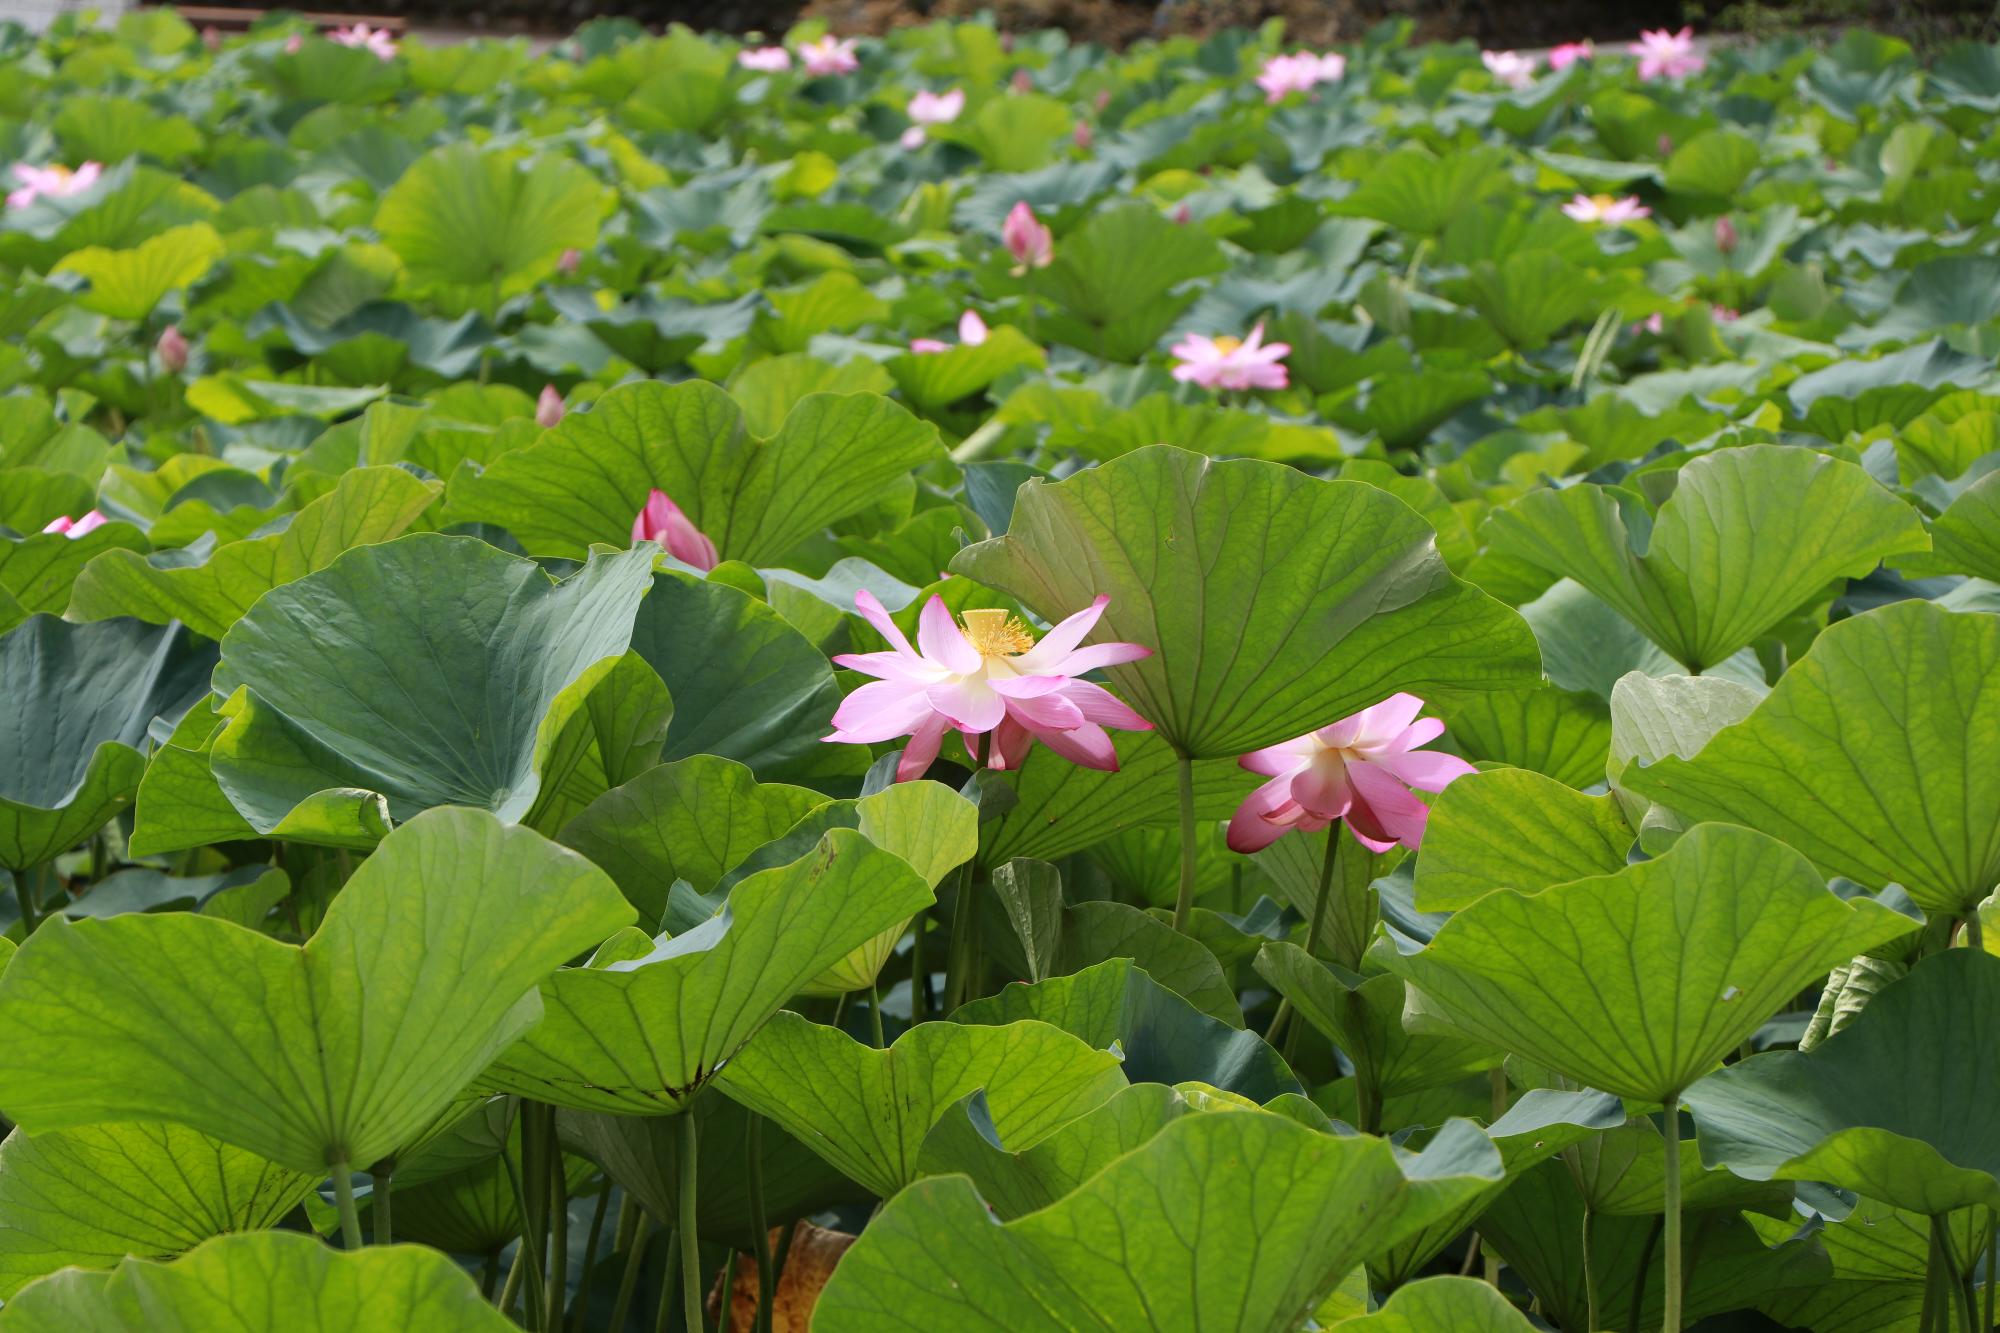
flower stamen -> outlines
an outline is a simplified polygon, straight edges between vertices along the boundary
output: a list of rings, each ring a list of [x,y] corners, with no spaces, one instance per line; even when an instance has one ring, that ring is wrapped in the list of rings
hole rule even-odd
[[[1023,621],[1003,609],[969,609],[962,613],[962,624],[967,640],[984,658],[1009,657],[1025,653],[1035,645],[1034,636]]]

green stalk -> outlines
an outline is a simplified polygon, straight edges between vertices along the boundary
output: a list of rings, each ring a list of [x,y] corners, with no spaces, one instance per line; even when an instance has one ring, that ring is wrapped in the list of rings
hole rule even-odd
[[[639,1210],[632,1232],[626,1263],[608,1326],[610,1333],[624,1333],[638,1279],[643,1270],[651,1219],[643,1210]]]
[[[1173,921],[1176,932],[1186,933],[1191,915],[1196,883],[1197,859],[1197,831],[1195,818],[1192,761],[1187,755],[1177,755],[1181,859],[1179,887]]]
[[[749,1116],[746,1141],[748,1199],[753,1237],[753,1249],[758,1275],[758,1299],[753,1325],[754,1333],[771,1333],[774,1314],[776,1280],[764,1198],[761,1143],[763,1117],[753,1112]]]
[[[481,1295],[483,1300],[489,1303],[493,1301],[498,1280],[498,1268],[499,1252],[495,1250],[487,1254],[482,1268],[481,1285]]]
[[[1976,904],[1968,915],[1966,926],[1966,941],[1969,948],[1978,952],[1984,952],[1983,927],[1979,908]]]
[[[873,1044],[878,1050],[887,1047],[881,1011],[881,1001],[879,987],[879,979],[871,979],[869,988],[870,1012]]]
[[[1306,948],[1307,954],[1317,957],[1318,947],[1324,927],[1339,844],[1340,825],[1334,824],[1326,829],[1327,840],[1321,863],[1313,917],[1309,927]]]
[[[550,1217],[549,1275],[546,1284],[546,1315],[544,1327],[554,1333],[562,1328],[567,1284],[568,1230],[567,1191],[560,1146],[552,1115],[547,1150],[548,1190]]]
[[[703,1333],[704,1323],[702,1308],[699,1251],[698,1216],[696,1208],[698,1131],[691,1106],[681,1113],[679,1177],[679,1240],[682,1274],[684,1315],[687,1333]],[[663,1297],[662,1314],[667,1306]]]
[[[1265,1034],[1265,1043],[1275,1045],[1278,1037],[1292,1011],[1289,999],[1281,996],[1280,1004]]]
[[[373,1227],[373,1243],[380,1245],[390,1244],[392,1236],[391,1223],[391,1195],[394,1164],[391,1158],[371,1170]]]
[[[734,1294],[734,1287],[738,1258],[737,1252],[732,1248],[729,1253],[723,1274],[722,1295],[719,1305],[718,1333],[731,1333],[733,1324]]]
[[[929,980],[925,966],[924,936],[925,932],[925,913],[919,912],[913,920],[913,932],[911,954],[911,1007],[913,1024],[925,1021],[929,1018]]]
[[[338,1161],[333,1164],[330,1170],[338,1207],[344,1248],[356,1251],[362,1247],[363,1241],[353,1189],[350,1166],[344,1161]]]
[[[1598,1314],[1599,1302],[1596,1276],[1592,1267],[1594,1226],[1596,1213],[1586,1201],[1581,1228],[1581,1248],[1585,1285],[1587,1319],[1585,1329],[1595,1330],[1599,1327]]]
[[[1995,1326],[1996,1316],[1995,1290],[2000,1287],[2000,1208],[1988,1208],[1988,1227],[1989,1225],[1986,1280],[1983,1296],[1983,1322],[1979,1327],[1990,1332]]]
[[[662,1289],[655,1322],[655,1333],[666,1333],[670,1326],[672,1312],[678,1287],[677,1278],[679,1271],[669,1259],[663,1275]],[[676,1233],[669,1232],[666,1249],[670,1257],[674,1252],[677,1242]],[[692,1333],[701,1333],[702,1324],[698,1322],[690,1326]]]
[[[969,861],[960,867],[957,893],[948,948],[942,1014],[948,1014],[963,1002],[971,951],[972,883],[972,865]]]
[[[520,1291],[524,1272],[527,1267],[528,1247],[525,1238],[517,1246],[496,1306],[501,1315],[509,1315]]]
[[[529,1329],[539,1329],[545,1300],[543,1288],[544,1235],[540,1226],[544,1220],[541,1184],[547,1179],[529,1164],[540,1164],[540,1123],[536,1105],[525,1101],[520,1104],[521,1146],[518,1162],[503,1151],[502,1157],[516,1201],[521,1228],[521,1252],[529,1257],[521,1262],[526,1291],[523,1307],[524,1319]]]
[[[1950,1320],[1949,1313],[1940,1300],[1941,1254],[1941,1234],[1940,1219],[1934,1215],[1929,1220],[1927,1258],[1923,1297],[1918,1327],[1920,1333],[1932,1333],[1942,1322],[1948,1332]]]
[[[1664,1260],[1665,1308],[1663,1327],[1666,1333],[1679,1333],[1683,1326],[1681,1184],[1681,1142],[1679,1136],[1679,1094],[1677,1090],[1665,1100],[1666,1114],[1664,1142],[1665,1149],[1664,1224],[1663,1238],[1666,1249]]]
[[[35,908],[35,893],[30,889],[29,882],[31,876],[36,890],[41,887],[42,867],[38,865],[21,871],[13,876],[14,889],[23,927],[23,940],[32,934],[38,924]]]
[[[1503,1064],[1489,1071],[1490,1109],[1489,1124],[1499,1119],[1507,1109],[1509,1097],[1507,1078]],[[1484,1254],[1483,1275],[1485,1282],[1499,1289],[1501,1261],[1489,1245]]]
[[[600,1192],[587,1237],[586,1246],[575,1311],[572,1317],[573,1333],[583,1333],[593,1285],[592,1278],[599,1243],[612,1191],[608,1178]]]

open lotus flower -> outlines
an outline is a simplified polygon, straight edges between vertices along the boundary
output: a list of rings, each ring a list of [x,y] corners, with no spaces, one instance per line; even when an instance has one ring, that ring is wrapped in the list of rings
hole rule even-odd
[[[1647,31],[1642,30],[1639,40],[1628,45],[1628,52],[1639,59],[1638,77],[1648,81],[1660,78],[1678,79],[1700,71],[1705,65],[1705,58],[1696,50],[1691,28],[1683,27],[1678,33],[1671,33],[1664,29]]]
[[[9,207],[25,207],[40,197],[58,198],[76,194],[88,188],[98,179],[102,171],[101,163],[87,161],[74,170],[59,164],[37,167],[25,164],[15,164],[12,169],[14,177],[21,183],[5,197]]]
[[[990,736],[985,762],[991,769],[1017,768],[1035,739],[1079,765],[1115,772],[1118,756],[1105,726],[1148,731],[1152,725],[1102,687],[1077,678],[1090,670],[1149,657],[1151,649],[1123,641],[1079,647],[1109,602],[1105,595],[1055,626],[1038,643],[1024,624],[1003,610],[967,610],[962,625],[954,621],[942,598],[933,595],[921,612],[915,649],[874,595],[862,589],[856,596],[857,609],[892,646],[888,651],[839,655],[834,662],[877,679],[849,694],[835,714],[828,741],[867,744],[909,736],[897,769],[897,782],[920,778],[936,757],[946,729],[958,729],[975,761],[980,757],[980,737]]]
[[[816,77],[852,73],[860,67],[854,43],[850,40],[836,38],[829,34],[803,44],[799,51],[806,73]]]
[[[905,149],[914,149],[921,146],[926,137],[924,127],[928,125],[950,123],[960,115],[965,105],[965,93],[959,89],[952,89],[940,95],[921,89],[913,95],[907,107],[907,114],[914,123],[902,136],[901,143]]]
[[[1180,361],[1171,372],[1175,380],[1194,383],[1211,390],[1277,389],[1288,386],[1288,372],[1281,360],[1292,349],[1285,343],[1262,344],[1263,324],[1257,324],[1246,341],[1228,336],[1211,338],[1191,333],[1169,350]]]
[[[566,406],[562,395],[552,383],[544,386],[538,398],[534,418],[537,424],[546,429],[559,424],[566,414]],[[663,494],[655,490],[654,495]]]
[[[968,310],[961,316],[958,327],[960,345],[976,346],[985,342],[989,335],[988,327],[976,311]],[[911,341],[910,350],[916,354],[936,353],[949,350],[949,344],[937,339],[919,338]]]
[[[394,38],[386,29],[373,29],[364,23],[357,23],[349,27],[335,28],[328,33],[329,40],[341,45],[368,50],[380,59],[385,61],[393,59],[397,50]]]
[[[1642,204],[1635,195],[1616,199],[1608,195],[1587,196],[1579,193],[1560,209],[1565,215],[1577,221],[1615,224],[1638,220],[1650,216],[1650,209]]]
[[[169,324],[157,339],[155,349],[163,369],[170,374],[178,374],[187,367],[191,346],[176,324]]]
[[[73,520],[66,516],[55,519],[42,529],[42,533],[62,533],[73,539],[79,538],[108,522],[107,516],[93,508],[79,519]]]
[[[712,570],[719,562],[719,553],[713,541],[700,531],[665,491],[654,488],[633,522],[632,537],[633,541],[650,540],[663,546],[669,555],[701,570]]]
[[[1586,61],[1594,58],[1594,43],[1586,38],[1585,40],[1559,44],[1548,51],[1548,62],[1552,70],[1560,71],[1579,61]]]
[[[1523,89],[1534,81],[1537,63],[1535,57],[1522,55],[1512,50],[1504,51],[1482,51],[1481,59],[1489,73],[1498,81],[1513,89]]]
[[[1409,788],[1435,793],[1476,770],[1462,758],[1418,749],[1436,738],[1445,728],[1440,720],[1418,718],[1423,700],[1401,692],[1379,704],[1299,738],[1241,756],[1240,767],[1271,779],[1247,797],[1229,821],[1227,845],[1242,854],[1259,850],[1291,830],[1316,831],[1344,818],[1358,841],[1378,853],[1400,844],[1414,850],[1420,845],[1430,810]]]
[[[739,52],[737,58],[738,65],[747,70],[762,72],[781,72],[789,70],[791,63],[790,53],[782,46],[766,46],[755,48],[747,48]]]
[[[1037,219],[1032,209],[1025,201],[1020,201],[1009,211],[1002,225],[1002,241],[1017,263],[1014,271],[1018,276],[1031,268],[1047,267],[1053,260],[1053,238],[1051,229]]]
[[[1319,83],[1337,81],[1344,77],[1346,58],[1336,53],[1316,55],[1305,51],[1288,55],[1280,54],[1267,59],[1255,81],[1264,92],[1268,103],[1276,103],[1292,92],[1310,93]]]

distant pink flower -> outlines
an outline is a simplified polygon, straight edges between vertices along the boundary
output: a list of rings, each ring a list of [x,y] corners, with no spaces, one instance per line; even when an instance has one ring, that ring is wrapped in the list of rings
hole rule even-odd
[[[1078,149],[1087,152],[1092,148],[1094,141],[1094,132],[1088,122],[1078,121],[1074,127],[1072,134],[1073,142]]]
[[[1548,61],[1552,70],[1560,71],[1581,60],[1591,60],[1594,56],[1594,44],[1587,39],[1582,41],[1563,43],[1552,48],[1548,54]]]
[[[1311,93],[1319,83],[1337,81],[1344,77],[1346,58],[1336,53],[1317,55],[1307,52],[1275,55],[1267,59],[1256,79],[1258,86],[1265,92],[1267,103],[1276,104],[1293,92]]]
[[[1674,141],[1670,135],[1663,132],[1657,137],[1656,148],[1659,155],[1664,158],[1670,156],[1674,150]]]
[[[16,163],[11,170],[21,184],[6,196],[8,206],[18,208],[27,206],[40,197],[60,198],[76,194],[90,187],[100,176],[103,165],[94,161],[87,161],[74,170],[59,164],[40,167]]]
[[[1712,305],[1711,310],[1712,317],[1718,322],[1725,323],[1733,323],[1741,318],[1741,312],[1733,308],[1717,305]]]
[[[1650,209],[1639,202],[1636,196],[1617,198],[1606,195],[1589,196],[1579,193],[1560,209],[1565,215],[1579,222],[1615,224],[1638,220],[1650,216]]]
[[[563,249],[557,261],[557,271],[565,276],[575,273],[580,265],[582,256],[578,249],[572,247]]]
[[[92,509],[79,519],[73,520],[66,516],[55,519],[42,529],[43,533],[62,533],[73,539],[80,538],[108,522],[107,517],[96,509]]]
[[[163,330],[156,343],[155,350],[162,366],[169,374],[178,374],[187,367],[191,345],[175,324],[170,324]]]
[[[702,533],[663,490],[651,489],[648,501],[635,518],[632,527],[632,541],[650,540],[662,545],[671,556],[704,571],[712,569],[719,563],[719,554],[712,540]]]
[[[1669,33],[1666,29],[1642,31],[1639,40],[1628,45],[1628,52],[1639,59],[1638,73],[1640,78],[1648,81],[1660,78],[1677,79],[1699,72],[1705,65],[1705,59],[1695,48],[1691,27],[1684,27],[1677,33]]]
[[[1006,216],[1002,229],[1002,240],[1017,263],[1016,274],[1025,273],[1027,269],[1047,267],[1053,260],[1053,238],[1051,229],[1037,219],[1033,209],[1024,201],[1017,203]]]
[[[807,74],[816,77],[852,73],[860,67],[854,43],[850,40],[836,38],[829,34],[803,44],[798,51]]]
[[[1504,51],[1482,51],[1481,59],[1489,73],[1498,81],[1513,89],[1523,89],[1534,81],[1537,62],[1534,57],[1522,55],[1512,50]]]
[[[1011,91],[1016,94],[1025,94],[1033,91],[1033,82],[1030,73],[1025,69],[1016,69],[1013,73],[1010,82]]]
[[[1188,225],[1192,220],[1192,214],[1190,206],[1184,201],[1179,203],[1171,215],[1171,220],[1178,225]]]
[[[1288,386],[1288,373],[1281,360],[1291,349],[1287,343],[1262,344],[1263,324],[1257,324],[1246,341],[1229,336],[1211,338],[1191,333],[1169,350],[1181,362],[1170,372],[1175,380],[1197,384],[1212,390],[1282,389]]]
[[[330,41],[345,46],[368,50],[382,60],[392,60],[396,54],[396,43],[391,33],[385,29],[371,29],[366,23],[357,23],[349,27],[335,28],[327,34]]]
[[[757,48],[747,48],[739,52],[737,58],[738,65],[747,70],[762,72],[782,72],[790,69],[791,63],[790,53],[782,46],[766,46]]]
[[[1633,333],[1644,332],[1659,335],[1664,333],[1664,318],[1661,312],[1655,311],[1644,320],[1635,323],[1632,327]]]
[[[297,55],[303,47],[303,35],[295,32],[289,36],[283,47],[284,54]]]
[[[1358,841],[1378,853],[1399,844],[1414,850],[1420,845],[1430,809],[1409,788],[1435,793],[1476,770],[1457,756],[1419,750],[1445,730],[1442,721],[1418,718],[1424,702],[1414,695],[1398,693],[1382,703],[1296,739],[1242,755],[1240,767],[1271,779],[1246,798],[1230,821],[1226,840],[1230,849],[1248,854],[1267,846],[1292,828],[1311,833],[1344,819]]]
[[[1714,239],[1719,252],[1726,256],[1731,255],[1739,248],[1740,236],[1731,219],[1725,214],[1717,218],[1714,227]]]
[[[858,610],[892,646],[889,651],[837,655],[836,664],[878,678],[852,692],[835,712],[827,741],[868,744],[909,736],[897,769],[897,782],[921,777],[936,757],[946,729],[958,729],[975,761],[980,757],[980,737],[991,735],[984,762],[992,769],[1017,768],[1035,739],[1081,766],[1116,771],[1117,754],[1105,726],[1148,731],[1152,725],[1106,690],[1079,677],[1096,668],[1134,661],[1151,654],[1141,645],[1118,642],[1079,647],[1110,601],[1104,596],[1058,624],[1038,644],[1026,626],[1003,610],[968,610],[959,624],[937,595],[922,608],[916,649],[874,596],[863,589],[855,595]]]
[[[988,327],[976,311],[968,310],[962,314],[958,326],[960,346],[976,346],[984,343],[989,335]],[[937,339],[917,338],[910,345],[911,352],[919,354],[943,352],[949,349],[949,345]]]
[[[965,95],[962,89],[953,89],[941,94],[934,94],[924,89],[913,95],[905,111],[914,124],[902,135],[901,144],[906,149],[912,150],[921,146],[925,139],[925,125],[951,123],[959,116],[965,106]]]
[[[537,424],[546,429],[559,424],[566,414],[566,406],[562,395],[553,384],[546,384],[538,397],[534,418]],[[655,495],[663,494],[656,491]]]

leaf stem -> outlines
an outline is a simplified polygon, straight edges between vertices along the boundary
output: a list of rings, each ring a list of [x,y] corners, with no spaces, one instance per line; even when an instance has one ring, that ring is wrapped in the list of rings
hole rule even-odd
[[[394,1162],[390,1159],[378,1164],[370,1173],[372,1186],[371,1207],[373,1218],[373,1243],[377,1245],[389,1245],[392,1240],[391,1201]]]
[[[878,1049],[886,1048],[886,1044],[881,1009],[879,978],[871,979],[869,988],[870,1014],[873,1044]]]
[[[611,1182],[606,1179],[600,1192],[588,1233],[572,1326],[574,1333],[583,1333],[586,1323],[586,1317],[594,1284],[591,1280],[597,1257],[597,1250],[612,1193]]]
[[[525,1236],[517,1245],[495,1308],[503,1315],[508,1315],[518,1296],[527,1262],[529,1249]]]
[[[912,920],[913,931],[911,950],[911,1007],[913,1024],[928,1020],[930,1005],[930,985],[925,962],[924,939],[927,915],[921,910]]]
[[[672,1262],[671,1257],[676,1249],[678,1235],[670,1230],[666,1248],[669,1259],[663,1275],[662,1288],[654,1326],[656,1333],[666,1333],[670,1325],[672,1311],[679,1284],[677,1280],[680,1271]],[[693,1333],[701,1333],[703,1326],[699,1321],[691,1326]]]
[[[568,1198],[560,1144],[551,1110],[546,1144],[550,1243],[548,1255],[548,1276],[545,1283],[546,1311],[544,1326],[551,1333],[558,1333],[562,1329],[567,1284],[568,1236]]]
[[[30,937],[39,923],[35,909],[36,891],[40,889],[42,880],[42,867],[38,864],[15,873],[12,877],[17,902],[23,927],[23,941]],[[35,888],[31,891],[30,884],[31,879]]]
[[[1195,818],[1192,761],[1183,753],[1177,756],[1181,863],[1179,887],[1173,922],[1176,932],[1186,933],[1191,914],[1196,883],[1197,833]]]
[[[1586,1297],[1586,1329],[1594,1330],[1599,1327],[1598,1310],[1599,1306],[1597,1280],[1592,1264],[1596,1211],[1586,1202],[1581,1223],[1581,1251]]]
[[[774,1314],[776,1277],[773,1270],[772,1253],[763,1189],[762,1138],[763,1117],[751,1111],[746,1136],[746,1161],[748,1200],[753,1238],[753,1250],[758,1276],[758,1297],[753,1324],[754,1333],[771,1333]]]
[[[1679,1120],[1679,1090],[1665,1098],[1664,1148],[1665,1152],[1664,1208],[1664,1317],[1662,1326],[1666,1333],[1678,1333],[1683,1327],[1681,1182],[1681,1146]]]
[[[1923,1297],[1918,1325],[1919,1333],[1931,1333],[1941,1323],[1949,1330],[1950,1316],[1940,1297],[1942,1271],[1942,1232],[1939,1216],[1931,1215],[1928,1227],[1928,1245]]]
[[[1267,1044],[1275,1045],[1279,1036],[1292,1012],[1291,1002],[1288,997],[1281,996],[1279,1005],[1266,1031],[1264,1038]]]
[[[1337,823],[1326,829],[1326,845],[1321,860],[1314,911],[1309,928],[1306,946],[1307,953],[1316,957],[1325,922],[1334,870],[1338,855],[1340,827]]]
[[[633,1227],[626,1262],[608,1325],[609,1333],[624,1333],[638,1279],[643,1270],[651,1221],[651,1217],[640,1208]]]
[[[1987,1211],[1988,1233],[1987,1270],[1983,1296],[1983,1323],[1978,1327],[1990,1331],[1995,1327],[1996,1313],[1996,1288],[2000,1288],[2000,1208],[1989,1207]]]
[[[963,1002],[970,962],[973,906],[972,897],[972,864],[969,860],[960,869],[946,963],[945,989],[941,1014],[947,1015]]]
[[[701,1293],[697,1202],[698,1154],[698,1131],[691,1105],[681,1112],[678,1208],[684,1315],[687,1333],[702,1333],[704,1326]]]
[[[1984,952],[1983,927],[1979,906],[1975,905],[1968,914],[1966,925],[1966,942],[1968,947],[1977,952]]]
[[[338,1207],[344,1248],[356,1251],[362,1247],[363,1241],[353,1189],[352,1172],[345,1160],[336,1162],[329,1168]]]

